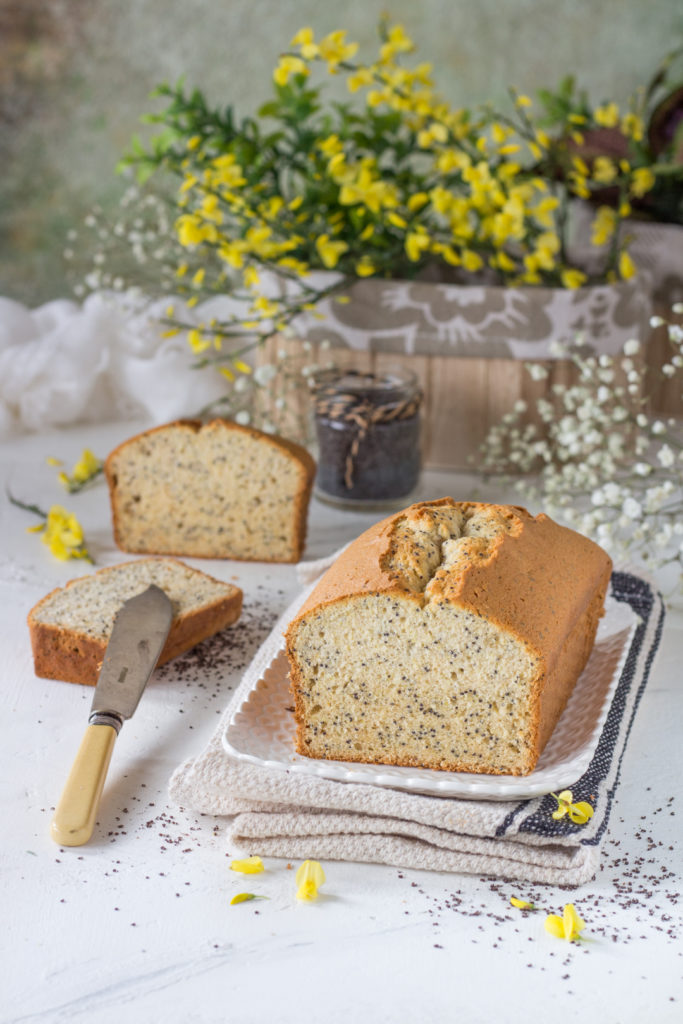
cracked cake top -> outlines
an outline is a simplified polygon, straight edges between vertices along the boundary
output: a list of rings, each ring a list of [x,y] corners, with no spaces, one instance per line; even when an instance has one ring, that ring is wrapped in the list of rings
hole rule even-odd
[[[608,576],[612,566],[608,555],[592,541],[542,515],[534,517],[526,509],[515,506],[453,501],[450,497],[419,503],[374,525],[349,545],[322,578],[289,628],[291,633],[299,619],[322,607],[347,598],[384,594],[399,596],[424,606],[448,604],[469,610],[509,630],[545,656],[558,657],[558,646],[594,594],[596,576]]]

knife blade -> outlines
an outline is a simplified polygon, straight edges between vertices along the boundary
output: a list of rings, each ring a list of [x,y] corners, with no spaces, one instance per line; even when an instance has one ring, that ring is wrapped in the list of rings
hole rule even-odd
[[[115,740],[124,721],[132,717],[160,655],[169,632],[173,616],[172,603],[162,589],[152,584],[147,590],[124,602],[116,615],[98,679],[85,734],[56,809],[51,825],[51,837],[62,846],[80,846],[90,840]]]

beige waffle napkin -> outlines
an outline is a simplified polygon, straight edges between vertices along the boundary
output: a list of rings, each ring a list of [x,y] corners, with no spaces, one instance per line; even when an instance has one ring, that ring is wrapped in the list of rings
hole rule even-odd
[[[648,582],[626,573],[614,573],[612,596],[629,604],[641,619],[593,761],[584,776],[572,786],[575,801],[590,799],[596,814],[586,826],[575,826],[566,818],[556,822],[551,815],[557,804],[551,795],[530,800],[492,801],[423,795],[371,785],[337,781],[246,762],[228,755],[221,744],[225,728],[281,646],[282,633],[307,595],[308,587],[280,619],[247,670],[208,746],[196,757],[180,765],[170,780],[169,792],[173,802],[197,812],[229,816],[228,839],[231,849],[264,856],[369,861],[399,866],[576,886],[590,880],[596,872],[625,744],[661,631],[664,607]],[[326,560],[301,567],[301,579],[315,579],[330,562]]]

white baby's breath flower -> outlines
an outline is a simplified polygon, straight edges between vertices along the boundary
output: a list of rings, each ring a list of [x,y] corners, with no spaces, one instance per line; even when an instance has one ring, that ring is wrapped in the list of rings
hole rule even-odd
[[[643,511],[641,504],[634,498],[628,497],[622,507],[623,514],[629,519],[642,519]]]
[[[616,505],[622,500],[623,492],[621,487],[616,482],[611,481],[604,485],[603,491],[604,495],[604,501],[611,505]]]
[[[669,468],[675,464],[675,456],[673,451],[668,444],[664,444],[655,455],[663,468]]]
[[[235,416],[235,422],[241,425],[249,425],[251,418],[250,414],[248,410],[240,410]]]
[[[277,369],[273,364],[267,363],[256,367],[253,374],[255,382],[260,386],[267,386],[277,375]]]
[[[548,370],[540,364],[527,364],[526,368],[530,376],[533,381],[540,381],[546,379],[548,376]]]
[[[643,477],[650,475],[652,471],[652,467],[650,464],[642,462],[638,462],[633,465],[633,470],[636,475]]]
[[[650,326],[654,329],[664,325],[665,323],[664,319],[660,316],[655,315],[650,317]]]
[[[661,420],[657,420],[651,424],[651,433],[656,436],[666,433],[666,426]]]
[[[628,339],[624,345],[623,351],[626,356],[633,356],[640,352],[640,342],[636,339]]]
[[[662,525],[660,530],[655,533],[653,539],[656,546],[660,548],[665,548],[672,542],[673,530],[671,524],[667,523]]]

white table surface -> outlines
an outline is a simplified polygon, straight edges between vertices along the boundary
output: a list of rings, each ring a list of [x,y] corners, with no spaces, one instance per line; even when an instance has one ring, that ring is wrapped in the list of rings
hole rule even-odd
[[[660,650],[628,744],[615,807],[598,877],[577,890],[342,862],[324,863],[328,881],[317,903],[296,903],[293,872],[284,861],[266,860],[266,874],[241,877],[230,871],[224,821],[182,812],[167,800],[167,782],[174,768],[207,742],[242,670],[275,618],[299,589],[294,567],[196,560],[188,562],[244,588],[245,614],[213,666],[203,671],[159,670],[117,741],[94,836],[85,847],[61,849],[48,837],[51,815],[85,728],[92,689],[38,678],[33,671],[25,614],[49,590],[84,572],[82,563],[55,561],[37,536],[24,531],[34,518],[0,499],[0,648],[4,673],[1,694],[2,906],[1,1022],[235,1022],[239,1024],[386,1022],[519,1022],[537,1019],[614,1023],[683,1021],[683,956],[681,898],[683,731],[683,615],[669,612]],[[79,516],[99,567],[125,559],[113,545],[105,485],[74,496],[65,495],[44,456],[58,456],[71,466],[86,444],[101,456],[140,426],[120,423],[25,437],[0,446],[1,479],[16,497],[45,506],[60,502]],[[325,556],[380,516],[330,509],[312,501],[306,558]],[[423,477],[420,497],[502,498],[462,475],[428,472]],[[587,923],[582,944],[567,944],[544,932],[544,917],[572,900]],[[232,895],[245,889],[265,894],[269,899],[230,907]],[[533,900],[542,910],[525,915],[508,904],[512,894]]]

